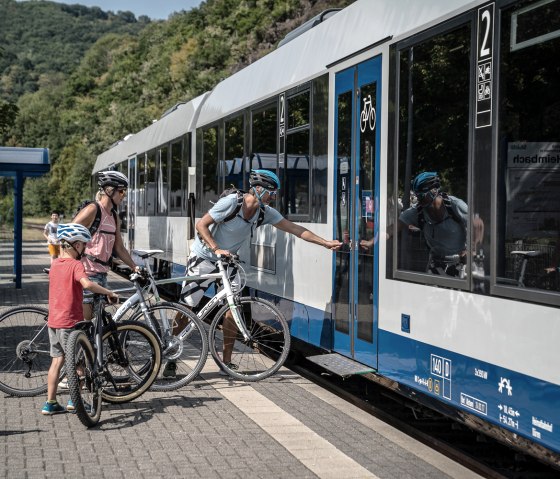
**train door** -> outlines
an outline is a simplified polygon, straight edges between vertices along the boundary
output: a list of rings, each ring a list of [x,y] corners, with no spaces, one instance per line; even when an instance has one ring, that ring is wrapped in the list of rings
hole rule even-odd
[[[381,89],[381,57],[379,56],[338,73],[335,79],[335,142],[334,155],[335,159],[334,218],[335,238],[343,242],[343,246],[335,255],[333,286],[333,348],[336,352],[372,367],[377,368],[378,240],[379,178],[379,146],[380,136],[378,123]]]

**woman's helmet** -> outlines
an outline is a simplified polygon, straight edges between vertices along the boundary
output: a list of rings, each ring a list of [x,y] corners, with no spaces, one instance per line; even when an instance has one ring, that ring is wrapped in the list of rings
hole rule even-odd
[[[98,173],[98,185],[102,188],[108,186],[118,188],[128,188],[128,178],[123,174],[117,171],[102,171]]]
[[[440,180],[436,172],[423,172],[418,175],[412,182],[412,189],[417,196],[425,194],[429,192],[434,189],[439,190],[440,186]]]
[[[81,241],[87,243],[91,241],[92,237],[89,230],[84,226],[80,224],[76,223],[70,223],[68,224],[59,224],[57,231],[57,237],[59,240],[63,240],[69,243],[72,243],[76,241]]]
[[[276,190],[280,188],[280,181],[276,174],[268,170],[262,169],[256,170],[251,170],[249,178],[249,183],[251,187],[257,186],[261,186],[267,189],[272,190]]]

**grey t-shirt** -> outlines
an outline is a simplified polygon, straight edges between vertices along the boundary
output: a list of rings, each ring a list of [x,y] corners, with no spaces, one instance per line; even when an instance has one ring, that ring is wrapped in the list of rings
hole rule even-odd
[[[242,208],[235,217],[227,222],[223,222],[235,209],[237,205],[237,194],[233,193],[219,200],[208,212],[216,224],[211,226],[210,229],[219,249],[227,250],[233,253],[237,253],[245,241],[249,240],[253,231],[255,231],[260,209],[258,209],[253,217],[248,220],[242,219]],[[217,256],[213,253],[202,242],[197,234],[193,247],[193,252],[198,256],[213,261],[217,261]],[[280,222],[284,217],[276,210],[267,205],[265,209],[263,225],[268,224],[274,225]]]
[[[422,209],[424,220],[423,234],[432,254],[438,257],[442,257],[450,255],[458,254],[466,249],[466,227],[468,219],[468,205],[462,200],[453,196],[448,196],[451,207],[456,215],[461,221],[457,222],[449,213],[445,207],[444,219],[440,222],[436,222],[430,217],[426,208]],[[415,205],[401,213],[399,220],[407,225],[419,226],[417,209]]]

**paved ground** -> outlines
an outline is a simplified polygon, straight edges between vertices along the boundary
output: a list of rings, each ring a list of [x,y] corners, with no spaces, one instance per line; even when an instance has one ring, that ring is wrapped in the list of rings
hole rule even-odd
[[[411,478],[470,478],[476,475],[384,423],[286,369],[267,380],[253,384],[232,381],[218,375],[217,368],[210,358],[200,379],[179,391],[168,393],[148,393],[132,403],[121,405],[104,405],[100,426],[87,430],[72,413],[46,417],[39,414],[45,397],[19,398],[0,395],[0,477],[13,478],[75,477],[102,478],[248,478]],[[19,304],[46,304],[48,281],[41,269],[48,265],[48,256],[42,243],[24,243],[24,268],[23,289],[16,290],[13,283],[0,279],[0,309]],[[0,274],[5,273],[12,245],[0,243]],[[114,287],[120,278],[112,275],[110,282]]]

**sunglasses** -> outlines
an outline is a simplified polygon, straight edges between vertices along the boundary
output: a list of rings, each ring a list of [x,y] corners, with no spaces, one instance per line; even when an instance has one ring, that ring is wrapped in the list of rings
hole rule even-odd
[[[271,190],[265,189],[268,193],[270,197],[275,198],[277,195],[277,191],[275,190]]]
[[[118,192],[123,195],[126,195],[127,194],[127,190],[125,189],[119,189]]]

